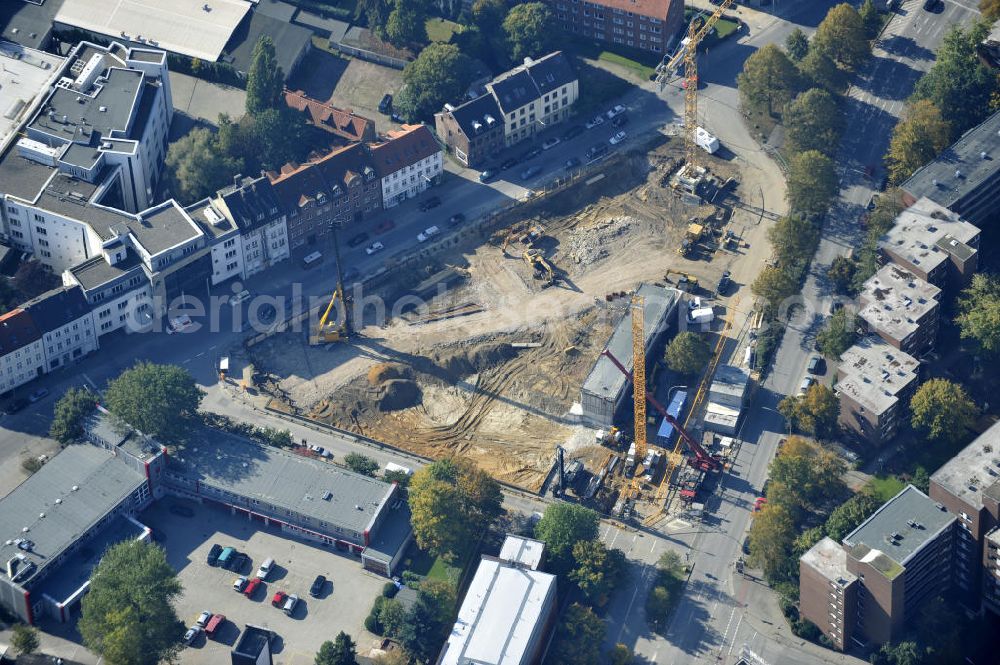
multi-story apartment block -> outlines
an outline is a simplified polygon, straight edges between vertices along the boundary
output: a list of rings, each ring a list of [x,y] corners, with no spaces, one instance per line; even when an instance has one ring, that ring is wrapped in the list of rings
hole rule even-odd
[[[287,106],[303,114],[306,119],[306,123],[327,132],[338,139],[340,144],[372,142],[376,140],[375,122],[362,116],[356,115],[353,111],[339,109],[328,104],[308,97],[303,91],[293,91],[285,89],[284,99]]]
[[[666,54],[676,40],[684,22],[684,3],[679,0],[546,0],[561,28],[566,32],[576,34],[588,39],[593,39],[628,47]]]
[[[879,240],[879,248],[892,261],[908,270],[920,278],[944,290],[950,290],[953,294],[968,284],[978,267],[980,229],[928,198],[923,197],[901,212],[891,230]]]
[[[79,287],[68,287],[64,286],[47,292],[21,305],[42,333],[42,342],[46,365],[46,372],[65,366],[97,350],[98,340],[91,308]]]
[[[867,336],[842,354],[837,372],[837,382],[834,387],[840,402],[839,423],[871,443],[878,445],[891,439],[897,431],[900,423],[905,419],[907,405],[919,382],[919,361],[908,354],[888,344],[876,336]]]
[[[955,550],[956,517],[910,484],[882,506],[839,544],[826,537],[800,558],[800,613],[816,624],[840,650],[851,642],[881,644],[899,639],[924,602],[950,590],[953,580],[952,564]]]
[[[443,169],[443,152],[429,128],[422,125],[403,125],[400,130],[388,132],[385,142],[371,146],[371,156],[381,181],[382,197],[382,206],[387,209],[417,195],[440,180]]]
[[[439,137],[462,162],[471,167],[479,167],[485,159],[501,149],[530,138],[568,118],[579,95],[577,77],[563,52],[557,51],[535,60],[526,57],[523,64],[500,75],[486,85],[487,94],[458,106],[446,105],[443,111],[435,115],[436,131]]]
[[[894,264],[887,264],[864,284],[860,297],[861,309],[858,314],[870,330],[876,333],[892,346],[917,357],[933,346],[938,328],[940,288],[925,281],[904,268]]]
[[[241,178],[237,175],[233,187],[222,190],[214,201],[214,205],[223,213],[224,217],[233,221],[238,232],[232,237],[228,236],[221,241],[221,250],[224,254],[225,267],[228,271],[234,263],[240,266],[240,274],[243,279],[262,271],[288,258],[290,254],[286,213],[271,182],[264,176],[253,178]],[[208,208],[217,213],[215,208]]]
[[[42,340],[42,332],[28,313],[23,309],[17,308],[0,316],[0,392],[7,392],[45,373],[44,344]]]

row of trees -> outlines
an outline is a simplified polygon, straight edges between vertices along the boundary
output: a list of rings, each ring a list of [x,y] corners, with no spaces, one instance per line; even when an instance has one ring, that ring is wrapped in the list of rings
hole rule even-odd
[[[408,657],[421,662],[432,662],[446,640],[454,621],[457,602],[457,589],[455,580],[424,580],[409,583],[417,588],[417,600],[408,608],[395,597],[396,587],[392,582],[387,583],[383,595],[377,598],[371,612],[365,621],[365,628],[370,632],[398,640],[403,646]]]

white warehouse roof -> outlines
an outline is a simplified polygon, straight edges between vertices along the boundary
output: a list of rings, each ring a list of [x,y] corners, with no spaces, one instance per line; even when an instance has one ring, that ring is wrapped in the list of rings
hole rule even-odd
[[[519,564],[527,567],[533,570],[537,570],[541,564],[545,544],[539,541],[514,535],[507,535],[502,545],[499,557],[501,561]]]
[[[111,39],[120,40],[126,39],[134,43],[141,42],[164,50],[212,62],[217,61],[230,38],[251,7],[251,3],[243,0],[98,0],[66,0],[55,18],[55,22],[106,36]]]

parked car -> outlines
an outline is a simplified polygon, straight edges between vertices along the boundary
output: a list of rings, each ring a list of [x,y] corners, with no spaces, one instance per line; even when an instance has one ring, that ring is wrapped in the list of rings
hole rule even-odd
[[[623,127],[625,125],[630,121],[627,114],[616,116],[612,122],[612,125],[617,128]]]
[[[192,626],[184,633],[183,640],[186,645],[191,645],[202,631],[203,630],[201,626]]]
[[[625,112],[628,109],[623,105],[619,104],[616,105],[606,113],[608,119],[611,120]]]
[[[466,220],[466,216],[462,213],[456,213],[449,218],[448,222],[450,226],[457,226],[462,224]]]
[[[429,198],[422,201],[418,206],[420,210],[425,212],[438,206],[441,204],[440,198],[436,196],[433,196]]]
[[[520,161],[528,161],[536,157],[541,154],[542,150],[540,147],[535,147],[525,153],[521,156]]]
[[[275,563],[273,558],[268,557],[264,560],[259,567],[256,574],[256,577],[262,580],[266,580],[273,568]]]
[[[804,395],[815,381],[811,376],[805,376],[800,386],[799,395]]]
[[[309,592],[312,597],[318,597],[322,592],[327,582],[327,578],[323,575],[317,575],[312,584]]]
[[[246,586],[243,590],[244,595],[250,599],[258,587],[262,586],[264,583],[261,578],[256,577],[248,581]]]
[[[548,150],[558,145],[562,141],[557,137],[551,137],[545,140],[542,145],[542,150]]]
[[[237,551],[232,558],[228,569],[237,572],[241,572],[247,569],[251,562],[250,558],[247,554]]]
[[[608,140],[611,145],[616,145],[626,140],[627,136],[626,131],[619,131],[613,136]]]
[[[542,165],[534,165],[524,170],[521,174],[521,178],[525,180],[529,179],[541,173],[542,171]]]
[[[810,374],[817,374],[821,373],[821,367],[823,362],[821,356],[815,355],[810,358],[808,365],[807,370]]]
[[[509,158],[505,160],[500,164],[500,170],[506,170],[511,168],[517,165],[518,161],[516,158]]]
[[[219,614],[214,614],[209,620],[204,628],[205,632],[208,637],[213,637],[219,628],[225,623],[226,619],[225,615]]]
[[[926,0],[923,4],[923,10],[930,12],[936,12],[941,4],[941,0]]]
[[[591,162],[608,152],[608,146],[605,144],[598,144],[590,148],[585,155],[586,161]]]
[[[382,242],[376,241],[365,249],[367,255],[372,255],[384,249],[384,246]]]
[[[293,594],[288,596],[283,607],[285,614],[290,616],[294,611],[299,601],[298,595]]]
[[[4,411],[8,414],[12,414],[21,411],[29,405],[29,400],[22,398],[17,398],[10,401]]]
[[[567,141],[572,139],[579,135],[584,131],[585,131],[585,127],[581,125],[575,125],[567,129],[564,133],[562,137],[562,141]]]
[[[221,545],[217,544],[213,544],[207,556],[207,563],[213,566],[217,565],[219,556],[223,549]]]
[[[45,388],[40,388],[32,393],[29,397],[29,403],[35,403],[39,401],[49,395],[49,390]]]
[[[279,590],[274,595],[271,602],[272,606],[281,608],[283,607],[289,595],[286,592]]]
[[[417,237],[418,241],[422,243],[426,241],[435,235],[439,233],[439,228],[436,226],[432,226],[419,233]]]
[[[169,334],[173,334],[181,332],[190,328],[194,324],[188,315],[181,315],[170,320],[166,332]]]
[[[392,108],[393,100],[393,96],[387,92],[380,101],[378,107],[378,111],[383,114],[389,114]]]
[[[598,115],[586,122],[586,129],[591,129],[600,125],[604,123],[604,116]]]
[[[235,591],[239,592],[243,592],[246,587],[248,583],[247,577],[243,576],[239,576],[233,581],[232,586]]]
[[[383,220],[375,227],[374,231],[376,234],[380,234],[385,233],[391,230],[395,227],[394,221],[390,219]]]
[[[363,232],[351,237],[348,241],[348,245],[353,248],[361,245],[369,240],[369,236],[368,233]]]
[[[251,297],[250,291],[245,289],[229,298],[229,304],[234,307],[238,305]]]
[[[206,626],[213,615],[213,613],[209,611],[203,611],[199,616],[196,621],[196,625],[203,628]]]
[[[565,162],[564,167],[566,170],[570,170],[580,166],[581,160],[577,157],[571,157]]]
[[[490,181],[495,177],[496,173],[493,169],[486,169],[480,173],[478,178],[481,183],[485,183]]]

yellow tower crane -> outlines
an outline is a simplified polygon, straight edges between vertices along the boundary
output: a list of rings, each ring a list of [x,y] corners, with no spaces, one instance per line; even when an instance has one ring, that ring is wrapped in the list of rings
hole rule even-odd
[[[645,371],[646,365],[644,331],[644,298],[634,294],[631,303],[633,372],[632,370],[633,392],[634,422],[634,438],[636,450],[636,462],[637,466],[635,476],[640,476],[639,467],[645,459],[647,450],[646,391],[646,382]]]
[[[666,86],[667,80],[673,76],[682,60],[684,64],[685,114],[684,118],[685,152],[686,164],[689,169],[696,167],[697,148],[696,137],[698,123],[697,116],[698,105],[697,92],[698,83],[697,60],[697,48],[702,39],[709,33],[725,11],[732,5],[734,0],[723,0],[699,28],[696,24],[697,18],[693,19],[689,25],[688,36],[676,53],[667,61],[658,67],[657,81],[661,90]]]

